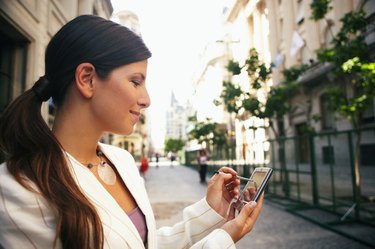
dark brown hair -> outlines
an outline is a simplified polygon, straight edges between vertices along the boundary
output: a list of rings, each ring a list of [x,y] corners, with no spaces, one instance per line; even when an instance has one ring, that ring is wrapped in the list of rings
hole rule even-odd
[[[43,78],[48,80],[48,96],[41,98],[35,90],[28,90],[12,102],[4,112],[0,120],[0,148],[4,155],[8,170],[20,184],[31,191],[37,191],[45,198],[56,213],[56,231],[55,246],[58,238],[65,249],[103,248],[103,228],[98,214],[94,206],[81,191],[71,174],[63,149],[43,119],[41,113],[41,102],[51,96],[57,108],[62,105],[68,88],[74,82],[75,68],[84,61],[93,64],[100,78],[105,79],[113,69],[131,63],[147,59],[152,55],[140,37],[125,27],[97,16],[85,15],[76,18],[64,25],[51,40],[46,50],[45,59],[46,74]],[[37,186],[37,190],[33,189],[28,183],[29,180]]]

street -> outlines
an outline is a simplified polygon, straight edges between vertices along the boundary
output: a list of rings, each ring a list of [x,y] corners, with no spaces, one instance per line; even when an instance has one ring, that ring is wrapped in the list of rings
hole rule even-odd
[[[293,249],[351,249],[369,249],[369,247],[319,226],[285,211],[270,201],[265,200],[261,215],[254,229],[241,240],[236,245],[238,249],[257,248],[255,249],[280,249],[284,248]],[[182,209],[186,206],[204,197],[207,186],[199,183],[199,177],[198,172],[185,166],[181,166],[176,162],[172,167],[169,161],[159,162],[159,168],[152,164],[145,177],[145,183],[154,211],[157,223],[157,227],[172,225],[182,219]]]

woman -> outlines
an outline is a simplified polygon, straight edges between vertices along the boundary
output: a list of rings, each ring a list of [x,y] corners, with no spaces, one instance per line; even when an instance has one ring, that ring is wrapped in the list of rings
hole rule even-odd
[[[151,104],[145,85],[147,61],[151,54],[141,39],[127,28],[96,16],[84,15],[71,20],[52,38],[47,48],[45,58],[45,75],[38,80],[33,87],[15,100],[2,115],[0,126],[0,145],[6,161],[0,167],[0,244],[5,248],[64,248],[69,249],[98,248],[235,248],[233,244],[251,230],[260,212],[262,200],[257,204],[248,203],[238,217],[226,217],[229,203],[234,196],[238,195],[239,181],[235,178],[236,172],[229,168],[223,168],[211,179],[205,198],[184,210],[184,220],[174,226],[156,230],[154,217],[143,182],[133,158],[127,151],[98,142],[103,132],[109,132],[126,135],[130,134],[140,115],[140,111]],[[43,101],[47,101],[51,96],[57,109],[53,127],[51,131],[42,118],[40,109]],[[231,186],[228,192],[224,186]]]
[[[207,162],[208,158],[207,151],[204,149],[200,149],[198,154],[197,157],[199,168],[200,183],[204,183],[205,185],[206,181],[207,167]]]
[[[146,156],[142,155],[140,161],[140,173],[142,177],[143,175],[144,179],[147,171],[148,171],[149,165],[148,160]]]

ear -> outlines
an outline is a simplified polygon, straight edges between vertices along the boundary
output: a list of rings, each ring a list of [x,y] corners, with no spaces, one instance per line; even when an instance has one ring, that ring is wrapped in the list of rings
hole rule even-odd
[[[82,63],[77,66],[75,73],[75,84],[78,90],[84,98],[90,98],[92,97],[94,92],[94,88],[93,79],[96,73],[95,68],[91,63]]]

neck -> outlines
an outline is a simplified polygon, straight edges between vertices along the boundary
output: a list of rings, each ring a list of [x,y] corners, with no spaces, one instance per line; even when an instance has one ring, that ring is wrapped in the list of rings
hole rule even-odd
[[[55,120],[54,125],[52,131],[57,139],[60,143],[65,151],[72,155],[76,159],[81,162],[91,162],[97,159],[96,151],[98,146],[98,142],[101,136],[101,132],[97,131],[93,128],[96,125],[84,125],[90,123],[82,122],[82,118],[75,119],[73,114],[62,116],[57,114]]]

